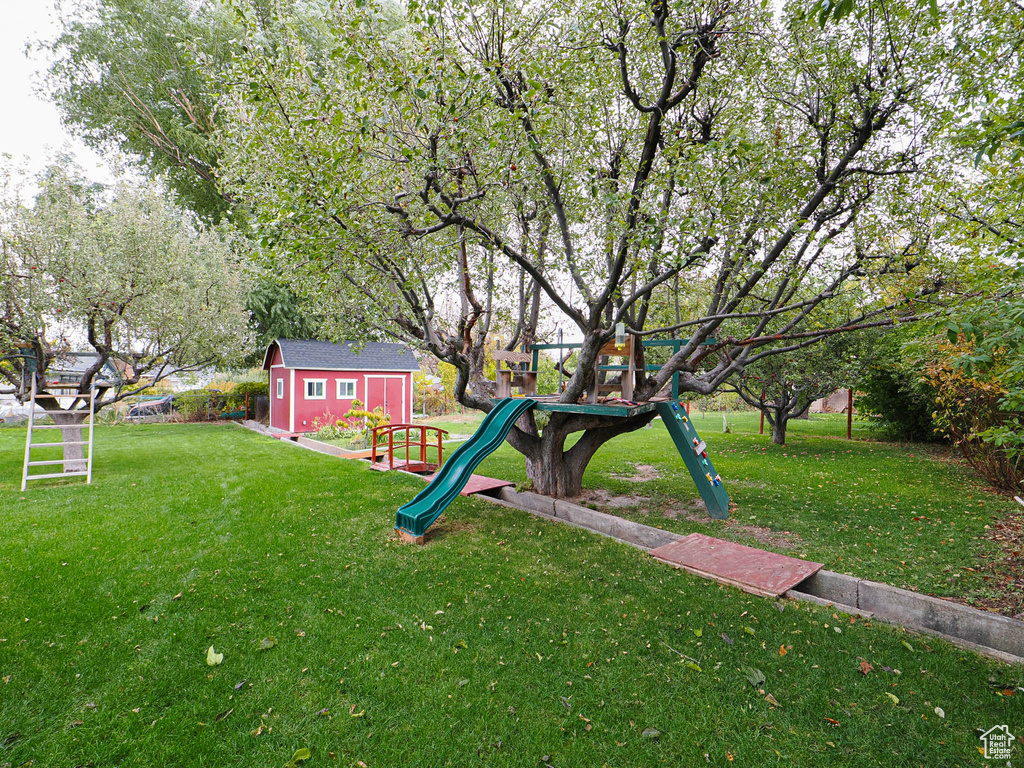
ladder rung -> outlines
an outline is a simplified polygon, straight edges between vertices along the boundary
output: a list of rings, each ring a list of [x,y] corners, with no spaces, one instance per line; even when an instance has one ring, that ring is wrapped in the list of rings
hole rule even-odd
[[[84,476],[89,473],[86,471],[76,471],[72,472],[56,473],[33,475],[26,475],[27,480],[52,478],[56,478],[80,476]]]
[[[27,466],[55,465],[83,461],[87,460],[87,456],[86,458],[74,459],[49,460],[41,461],[29,461]]]
[[[30,445],[34,448],[41,447],[58,447],[76,445],[88,445],[88,441],[71,441],[69,442],[47,443],[34,443]]]
[[[51,429],[74,428],[79,427],[83,428],[88,425],[45,425],[33,424],[33,430],[40,429]]]

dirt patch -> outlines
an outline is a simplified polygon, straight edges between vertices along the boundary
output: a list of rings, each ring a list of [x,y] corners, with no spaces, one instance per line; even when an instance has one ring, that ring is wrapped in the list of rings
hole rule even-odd
[[[603,489],[583,490],[583,493],[570,501],[580,505],[603,510],[610,509],[625,509],[649,506],[650,500],[645,497],[637,495],[619,496],[613,495]]]
[[[615,479],[633,482],[645,482],[660,478],[657,470],[654,466],[645,464],[633,464],[634,471],[633,475],[611,475]]]
[[[974,607],[978,607],[1018,619],[1024,619],[1024,512],[1010,514],[990,526],[985,532],[985,538],[1000,543],[1001,554],[990,557],[978,556],[978,568],[965,568],[978,572],[994,594],[988,594],[969,601],[961,597],[946,598]]]
[[[426,532],[424,542],[428,543],[437,539],[442,539],[452,535],[464,533],[474,533],[481,529],[480,524],[458,519],[449,520],[442,514]]]

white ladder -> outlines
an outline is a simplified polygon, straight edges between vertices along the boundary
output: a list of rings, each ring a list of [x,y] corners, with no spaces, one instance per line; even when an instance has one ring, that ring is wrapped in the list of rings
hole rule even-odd
[[[77,399],[85,399],[89,401],[88,439],[83,441],[67,442],[33,442],[33,430],[56,429],[75,425],[35,425],[37,391],[35,378],[33,375],[21,490],[26,491],[28,480],[85,476],[87,484],[91,484],[93,449],[93,426],[95,414],[95,387],[88,394],[77,393],[78,385],[74,384],[48,386],[47,389],[66,390],[75,390],[72,394],[65,396]],[[31,461],[32,448],[61,447],[66,445],[80,445],[87,446],[86,469],[67,472],[35,474],[29,474],[29,468],[35,466],[43,466],[62,465],[66,463],[66,459]],[[70,410],[48,411],[48,413],[67,414],[76,413]],[[58,396],[48,395],[55,400]]]

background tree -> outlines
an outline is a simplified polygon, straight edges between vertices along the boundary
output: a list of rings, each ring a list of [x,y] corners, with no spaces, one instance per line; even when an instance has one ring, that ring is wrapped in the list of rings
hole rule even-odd
[[[564,5],[410,3],[408,24],[396,24],[373,6],[340,4],[329,20],[339,46],[322,62],[282,19],[281,44],[268,48],[252,15],[225,113],[226,173],[232,193],[250,200],[279,269],[306,295],[370,334],[398,335],[459,369],[455,395],[465,405],[489,411],[493,385],[482,376],[487,335],[498,333],[515,344],[544,334],[541,317],[577,332],[583,343],[561,401],[576,402],[592,384],[599,351],[620,321],[638,335],[686,334],[690,341],[649,375],[641,352],[633,397],[646,401],[665,389],[678,372],[683,391],[709,394],[747,366],[845,330],[890,322],[936,288],[937,274],[927,265],[927,231],[909,178],[931,161],[927,141],[937,42],[916,13],[880,4],[829,28],[743,1],[681,4],[579,0]],[[528,413],[508,438],[524,454],[535,489],[554,495],[575,495],[589,459],[605,441],[650,421],[558,413],[541,431]],[[672,288],[701,298],[699,311],[669,326],[653,323],[651,306],[670,306]],[[855,309],[831,327],[812,322],[818,308],[847,295]],[[566,449],[571,433],[584,433]]]
[[[813,401],[831,394],[839,388],[851,387],[862,365],[865,342],[868,337],[861,333],[850,333],[831,336],[804,349],[781,356],[766,357],[737,376],[731,383],[731,387],[744,402],[760,411],[771,426],[773,443],[785,446],[787,425],[791,419],[800,417],[807,413]]]
[[[37,392],[49,396],[47,372],[69,352],[84,348],[95,353],[76,393],[83,395],[98,386],[97,409],[131,396],[176,372],[194,370],[241,357],[248,343],[243,298],[247,285],[227,243],[215,232],[199,229],[193,216],[171,205],[166,194],[154,189],[133,189],[119,182],[111,191],[83,183],[59,169],[50,170],[32,207],[26,207],[11,188],[0,205],[0,246],[3,258],[0,291],[3,351],[0,362],[0,392],[16,395],[23,403],[28,399],[34,377]],[[69,425],[63,432],[65,443],[78,441],[89,406],[84,398],[74,397],[65,409],[53,398],[39,400],[46,410],[72,410],[70,415],[54,414],[56,423]],[[82,456],[81,446],[65,445],[66,471]],[[104,367],[113,363],[121,375],[115,383],[104,383]]]

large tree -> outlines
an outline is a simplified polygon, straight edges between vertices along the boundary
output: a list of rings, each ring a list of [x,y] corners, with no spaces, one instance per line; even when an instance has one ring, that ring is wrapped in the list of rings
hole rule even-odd
[[[244,309],[245,280],[229,245],[219,233],[199,228],[193,215],[180,210],[158,189],[137,189],[120,182],[111,190],[84,183],[56,168],[49,171],[32,206],[25,205],[11,187],[0,203],[0,243],[2,278],[0,282],[0,391],[28,401],[34,381],[39,403],[63,426],[64,443],[77,442],[90,407],[86,395],[95,388],[97,410],[129,397],[173,374],[240,358],[247,350],[247,319]],[[77,391],[53,390],[53,371],[67,364],[70,352],[90,351],[88,367],[82,372]],[[81,456],[81,446],[68,445],[64,447],[65,470],[73,470]]]
[[[266,244],[296,289],[371,333],[404,338],[459,369],[455,396],[467,406],[489,411],[494,385],[483,377],[485,344],[496,333],[511,347],[560,326],[583,338],[562,402],[576,402],[593,383],[595,364],[619,321],[643,337],[682,334],[689,340],[651,373],[640,350],[633,397],[646,401],[665,390],[676,373],[683,391],[708,393],[756,361],[810,345],[841,330],[891,322],[915,309],[915,298],[933,292],[940,277],[927,261],[927,225],[919,208],[915,173],[934,160],[927,145],[938,42],[925,17],[889,3],[867,3],[863,11],[823,30],[799,13],[779,13],[747,0],[668,2],[581,0],[551,5],[520,2],[428,2],[410,2],[404,23],[372,3],[340,3],[329,20],[339,42],[328,61],[316,59],[283,19],[278,46],[261,45],[259,24],[252,20],[225,109],[226,175],[233,193],[252,202]],[[584,468],[601,444],[650,420],[555,413],[541,431],[528,412],[508,439],[524,456],[535,488],[553,496],[578,494]],[[840,296],[854,309],[831,325],[815,321],[818,310]],[[674,290],[685,293],[689,316],[663,324]]]

